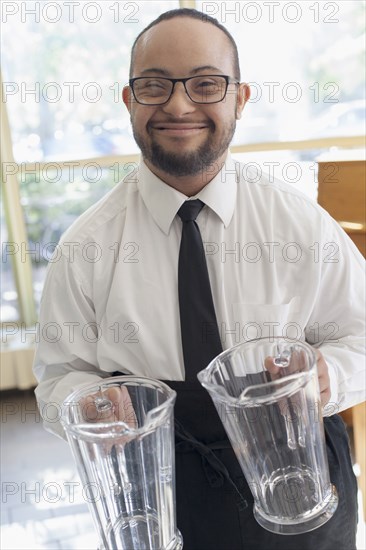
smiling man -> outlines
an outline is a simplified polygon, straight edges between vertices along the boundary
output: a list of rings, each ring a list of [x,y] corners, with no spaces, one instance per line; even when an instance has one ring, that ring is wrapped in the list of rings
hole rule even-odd
[[[130,75],[130,86],[125,88],[123,98],[130,112],[134,137],[142,152],[146,165],[163,181],[188,196],[196,194],[221,168],[226,158],[229,145],[235,132],[236,121],[240,116],[250,93],[248,85],[241,83],[236,47],[231,37],[220,29],[204,23],[202,19],[184,18],[180,17],[164,20],[147,28],[137,39],[133,48]]]
[[[183,535],[185,550],[261,550],[265,549],[298,550],[354,550],[357,512],[356,487],[345,428],[337,412],[363,400],[365,384],[364,356],[363,259],[349,239],[329,215],[294,188],[251,173],[229,156],[228,148],[250,93],[247,84],[241,83],[237,49],[231,35],[217,21],[194,10],[182,9],[164,13],[138,36],[132,49],[129,85],[124,88],[123,100],[130,113],[134,136],[143,154],[139,167],[73,225],[60,242],[59,261],[50,265],[42,302],[39,326],[73,327],[72,338],[66,329],[54,338],[42,329],[34,369],[39,382],[36,394],[42,410],[47,402],[60,403],[81,384],[120,372],[164,380],[178,392],[175,410],[176,428],[177,524]],[[339,507],[328,523],[311,533],[285,537],[267,532],[253,518],[253,497],[207,392],[199,385],[195,374],[221,351],[252,337],[280,335],[305,340],[316,348],[318,375],[325,426],[331,480],[339,492]],[[336,255],[314,258],[315,242],[321,252],[332,242]],[[63,435],[60,425],[45,417],[46,428]],[[103,252],[94,260],[84,252],[92,246]]]

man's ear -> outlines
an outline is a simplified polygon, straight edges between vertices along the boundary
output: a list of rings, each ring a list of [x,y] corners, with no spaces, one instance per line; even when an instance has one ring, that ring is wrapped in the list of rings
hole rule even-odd
[[[248,84],[244,83],[240,83],[238,89],[237,99],[236,112],[236,119],[240,119],[245,105],[250,98],[250,88]]]
[[[122,94],[122,98],[125,105],[129,112],[131,111],[131,106],[132,92],[130,86],[127,85],[123,87]]]

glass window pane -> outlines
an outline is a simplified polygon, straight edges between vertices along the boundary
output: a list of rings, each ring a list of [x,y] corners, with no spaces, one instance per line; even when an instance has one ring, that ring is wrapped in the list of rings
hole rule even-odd
[[[237,127],[235,143],[296,140],[327,137],[365,135],[365,2],[361,0],[342,0],[334,2],[197,2],[198,8],[217,19],[229,29],[237,43],[241,65],[242,80],[251,84],[252,96]]]
[[[3,21],[3,67],[4,93],[10,120],[16,162],[71,159],[137,152],[130,128],[129,117],[121,98],[122,89],[128,80],[130,50],[134,39],[143,28],[163,11],[179,7],[179,1],[163,1],[154,2],[75,2],[74,7],[72,2],[14,2],[11,9],[4,10]]]
[[[12,255],[17,252],[16,244],[9,241],[3,208],[3,204],[1,201],[0,212],[1,240],[1,278],[1,302],[0,306],[1,312],[0,319],[2,323],[18,321],[20,319],[20,315],[18,301],[18,296],[14,279],[12,265]]]

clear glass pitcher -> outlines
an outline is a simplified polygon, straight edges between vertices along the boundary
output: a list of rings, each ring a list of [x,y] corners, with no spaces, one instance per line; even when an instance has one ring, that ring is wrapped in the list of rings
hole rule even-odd
[[[198,374],[199,381],[209,392],[232,445],[254,498],[254,516],[261,526],[277,534],[298,534],[318,528],[332,517],[337,507],[338,501],[336,489],[330,482],[326,450],[315,354],[310,346],[304,343],[275,337],[252,340],[223,352],[210,363],[208,367]]]
[[[182,548],[182,538],[176,527],[175,498],[175,459],[173,410],[176,393],[160,381],[132,376],[122,376],[104,379],[99,384],[91,383],[72,393],[64,403],[61,420],[73,453],[89,506],[102,546],[106,550],[124,549],[135,550],[178,550]]]

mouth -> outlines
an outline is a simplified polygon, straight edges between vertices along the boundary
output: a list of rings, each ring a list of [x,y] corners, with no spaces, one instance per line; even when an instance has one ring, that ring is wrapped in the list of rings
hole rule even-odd
[[[157,122],[149,125],[149,129],[154,132],[159,134],[168,136],[173,137],[184,137],[196,135],[201,133],[207,130],[211,126],[206,123],[177,123]]]

